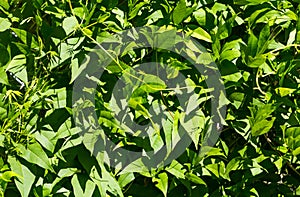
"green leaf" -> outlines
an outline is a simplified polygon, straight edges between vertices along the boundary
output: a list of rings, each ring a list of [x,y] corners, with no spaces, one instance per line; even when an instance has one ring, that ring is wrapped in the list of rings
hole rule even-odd
[[[235,106],[237,110],[239,107],[240,107],[244,99],[245,95],[244,93],[240,92],[236,92],[232,93],[229,97],[229,100],[233,101],[230,103]]]
[[[129,16],[128,20],[130,20],[134,18],[138,13],[143,6],[149,3],[146,1],[142,1],[144,2],[141,2],[135,5],[134,6],[132,10],[131,11],[130,9]]]
[[[46,169],[50,170],[54,172],[54,170],[51,165],[50,162],[50,161],[47,155],[42,148],[39,143],[33,143],[35,144],[30,144],[26,149],[25,146],[24,146],[20,144],[16,145],[19,150],[19,155],[27,161],[37,165],[45,169]]]
[[[234,4],[239,5],[257,5],[261,4],[265,2],[270,2],[267,0],[234,0]]]
[[[249,61],[247,65],[248,67],[253,68],[258,68],[260,67],[265,63],[266,59],[265,55],[259,55],[254,58],[249,57]]]
[[[249,120],[251,128],[251,132],[253,136],[258,136],[266,133],[271,129],[276,118],[277,117],[272,117],[271,114],[275,111],[276,107],[271,104],[261,104],[249,108],[251,112],[251,117],[249,117]]]
[[[6,182],[10,182],[11,180],[11,178],[16,177],[20,176],[19,175],[13,171],[6,171],[1,175],[0,179]]]
[[[33,49],[39,49],[39,44],[36,40],[35,36],[31,33],[25,30],[16,28],[11,28],[18,38],[25,44],[29,47],[31,47]]]
[[[212,41],[210,34],[206,32],[203,28],[199,27],[193,30],[191,30],[192,32],[191,36],[200,40],[203,40],[207,42],[211,43]]]
[[[80,185],[77,174],[76,174],[72,177],[71,182],[73,188],[74,194],[75,197],[80,197],[84,196],[84,192]]]
[[[177,25],[182,22],[182,21],[184,18],[186,11],[187,7],[186,9],[186,5],[185,0],[180,0],[174,10],[172,15],[173,17],[173,22]]]
[[[56,133],[52,131],[42,130],[39,132],[35,132],[34,135],[35,139],[45,148],[51,152],[53,153],[54,151],[57,140],[51,140],[55,137]]]
[[[4,0],[0,1],[0,6],[7,10],[10,8],[10,4],[9,4],[8,0]],[[1,26],[1,25],[0,24],[0,26]]]
[[[250,33],[247,46],[248,46],[247,51],[247,55],[252,56],[250,57],[255,57],[255,56],[257,53],[257,48],[258,38],[254,35],[252,31],[250,31]]]
[[[231,160],[230,161],[227,165],[225,171],[224,178],[225,178],[230,181],[230,177],[229,174],[230,172],[239,168],[241,162],[239,158],[236,157]]]
[[[76,30],[78,23],[78,22],[75,16],[70,16],[72,17],[68,17],[63,20],[62,25],[62,26],[68,36],[71,32],[72,32]]]
[[[299,155],[300,153],[300,127],[296,126],[297,127],[290,127],[285,130],[285,134],[284,138],[286,143],[288,147],[288,148],[292,150],[293,155]]]
[[[4,68],[2,67],[0,67],[0,83],[7,85],[9,85],[9,84],[6,72]]]
[[[121,174],[118,180],[118,182],[120,186],[120,187],[124,188],[124,187],[135,179],[135,177],[133,173],[124,173],[126,174]]]
[[[14,56],[12,60],[9,63],[6,69],[6,71],[8,71],[12,73],[17,77],[23,81],[26,85],[28,83],[28,79],[26,67],[26,56],[23,54],[19,54],[21,55]]]
[[[178,162],[179,161],[173,160],[171,164],[169,165],[171,166],[166,167],[166,169],[165,170],[173,175],[179,179],[184,179],[185,177],[186,170],[183,165]]]
[[[83,183],[85,183],[85,192],[81,186],[80,182],[84,182],[80,180],[81,177],[76,174],[72,177],[71,182],[73,189],[75,197],[91,197],[93,196],[96,184],[91,181],[92,180],[87,180],[87,181]]]
[[[196,184],[202,185],[200,184],[205,185],[207,184],[201,179],[201,178],[194,174],[190,172],[188,173],[186,173],[185,176],[188,180]]]
[[[15,183],[22,197],[28,197],[36,177],[35,176],[27,167],[19,162],[15,157],[9,156],[8,159],[8,161],[12,169],[12,170],[18,174],[20,178],[16,179],[15,178]]]
[[[269,38],[270,36],[270,26],[267,24],[266,24],[261,31],[259,35],[257,50],[258,54],[260,54],[264,53],[266,49],[267,49],[270,42]]]
[[[168,185],[168,177],[167,173],[163,172],[163,173],[158,174],[158,178],[155,177],[151,180],[154,182],[156,182],[155,186],[162,191],[165,197],[167,197]]]
[[[296,91],[296,89],[287,88],[283,87],[280,87],[275,89],[276,94],[278,94],[282,97],[288,96],[289,95]]]
[[[202,53],[198,56],[197,61],[197,63],[205,65],[209,65],[210,63],[214,62],[213,59],[212,55],[210,53],[206,52],[207,53]]]
[[[10,21],[6,18],[1,18],[0,16],[0,32],[3,32],[7,30],[11,27],[11,25]]]

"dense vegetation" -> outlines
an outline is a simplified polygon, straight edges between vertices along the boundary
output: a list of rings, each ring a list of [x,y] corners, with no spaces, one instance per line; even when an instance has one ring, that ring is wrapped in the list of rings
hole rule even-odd
[[[300,41],[300,0],[173,0],[77,0],[0,0],[0,192],[0,196],[86,196],[169,196],[173,197],[192,196],[287,196],[300,195],[300,62],[298,62]],[[172,135],[180,135],[179,128],[187,111],[195,111],[187,122],[192,121],[198,127],[189,137],[191,144],[184,148],[184,152],[163,165],[142,171],[130,165],[124,168],[108,165],[100,154],[96,153],[91,145],[92,136],[106,134],[112,142],[124,149],[139,152],[159,151],[166,144],[168,155],[173,149]],[[103,58],[103,54],[110,57],[109,65],[102,69],[102,76],[88,78],[96,83],[95,88],[86,87],[85,91],[95,99],[94,111],[97,117],[86,117],[78,119],[91,127],[96,121],[101,127],[103,132],[84,135],[76,120],[80,111],[74,109],[74,86],[80,77],[85,77],[89,56]],[[122,41],[116,38],[118,33],[137,27],[146,27],[159,37],[156,47],[134,48],[137,42],[128,42],[126,50],[117,47]],[[130,132],[119,125],[123,117],[114,115],[115,111],[123,111],[123,103],[119,103],[121,94],[128,103],[126,112],[137,125],[155,126],[157,121],[161,127],[148,137],[139,129]],[[214,62],[221,76],[224,92],[220,88],[216,94],[210,83],[205,65],[202,73],[192,62],[178,54],[183,52],[195,58],[195,62],[207,65]],[[174,51],[159,49],[171,34],[163,34],[172,30],[183,35],[186,41],[195,40],[203,46],[199,52],[191,45],[181,49],[174,40]],[[167,83],[181,76],[185,78],[174,85],[184,82],[187,88],[180,93],[187,96],[192,92],[196,99],[197,105],[182,107],[179,97]],[[162,72],[144,73],[132,71],[136,66],[149,62],[158,62],[164,64]],[[149,114],[151,109],[163,109],[165,116],[156,120]],[[219,134],[217,142],[207,143],[206,137],[210,130]],[[118,95],[114,90],[114,86],[124,88]],[[91,107],[91,103],[81,102],[85,109]],[[116,83],[121,79],[129,83],[124,85]],[[220,119],[213,115],[215,109],[219,112]],[[117,102],[113,111],[110,105],[112,101]],[[144,33],[149,42],[153,42],[152,37]],[[222,110],[226,110],[226,116],[222,117]],[[146,165],[142,159],[138,165]],[[198,151],[206,149],[205,155]],[[213,108],[214,102],[219,107]]]

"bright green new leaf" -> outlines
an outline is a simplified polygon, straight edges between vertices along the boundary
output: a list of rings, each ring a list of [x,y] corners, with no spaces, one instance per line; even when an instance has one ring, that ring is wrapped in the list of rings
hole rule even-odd
[[[167,173],[163,172],[163,173],[158,174],[158,178],[155,177],[151,180],[154,182],[156,182],[155,186],[162,191],[165,197],[167,197],[168,185],[168,177]]]
[[[276,88],[275,91],[275,92],[281,96],[282,97],[288,96],[289,95],[296,91],[296,89],[287,88],[283,87],[278,87],[280,88]]]
[[[192,32],[191,36],[200,40],[203,40],[207,42],[211,43],[212,41],[210,34],[206,32],[203,28],[199,27],[197,28],[193,30],[192,31]]]
[[[6,18],[1,18],[0,16],[0,32],[3,32],[9,29],[11,25],[11,22]]]
[[[190,172],[188,173],[186,173],[185,176],[188,180],[196,184],[199,184],[206,185],[205,181],[202,180],[204,179],[202,179],[198,176]]]

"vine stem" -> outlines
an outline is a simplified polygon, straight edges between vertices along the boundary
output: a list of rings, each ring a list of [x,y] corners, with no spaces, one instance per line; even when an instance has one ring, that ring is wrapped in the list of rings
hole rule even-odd
[[[292,44],[288,45],[285,46],[281,47],[280,47],[268,52],[269,53],[273,54],[274,53],[281,50],[291,47],[296,47],[294,48],[300,47],[300,44]]]
[[[266,91],[265,93],[261,88],[259,84],[259,74],[261,70],[262,69],[258,68],[256,74],[256,78],[255,82],[256,80],[257,89],[264,95],[266,95]]]

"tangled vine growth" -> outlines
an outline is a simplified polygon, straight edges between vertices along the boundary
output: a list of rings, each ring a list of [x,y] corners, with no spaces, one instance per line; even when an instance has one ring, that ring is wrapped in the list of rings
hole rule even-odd
[[[300,63],[299,59],[300,35],[300,0],[292,0],[108,0],[0,0],[0,196],[73,196],[78,197],[103,196],[169,196],[173,197],[192,196],[289,196],[300,195]],[[158,62],[165,65],[165,78],[170,81],[181,75],[185,77],[184,81],[191,89],[181,90],[195,93],[198,104],[197,129],[189,136],[192,142],[181,155],[166,165],[146,171],[122,170],[108,165],[87,146],[87,138],[75,124],[72,100],[74,82],[85,69],[85,61],[89,54],[106,39],[110,38],[127,29],[154,26],[166,31],[172,29],[200,43],[207,52],[195,57],[200,63],[215,61],[226,91],[219,94],[219,105],[226,106],[226,114],[218,141],[206,154],[199,154],[200,148],[205,148],[204,140],[214,118],[211,114],[212,90],[205,82],[206,78],[186,59],[172,52],[155,48],[131,49],[115,58],[104,70],[100,79],[91,78],[99,84],[94,92],[97,119],[90,122],[97,122],[112,141],[120,147],[134,151],[159,151],[163,144],[172,145],[169,137],[174,134],[184,114],[176,95],[157,74],[138,73],[145,80],[140,84],[135,81],[131,89],[124,87],[126,92],[131,94],[128,100],[128,113],[136,124],[156,126],[149,111],[157,105],[163,106],[167,118],[162,120],[162,127],[147,137],[140,137],[144,132],[120,129],[109,105],[113,97],[114,86],[123,76],[128,83],[136,79],[134,73],[126,77],[127,71],[145,62]],[[115,49],[113,43],[109,49]],[[194,54],[187,50],[187,54]]]

